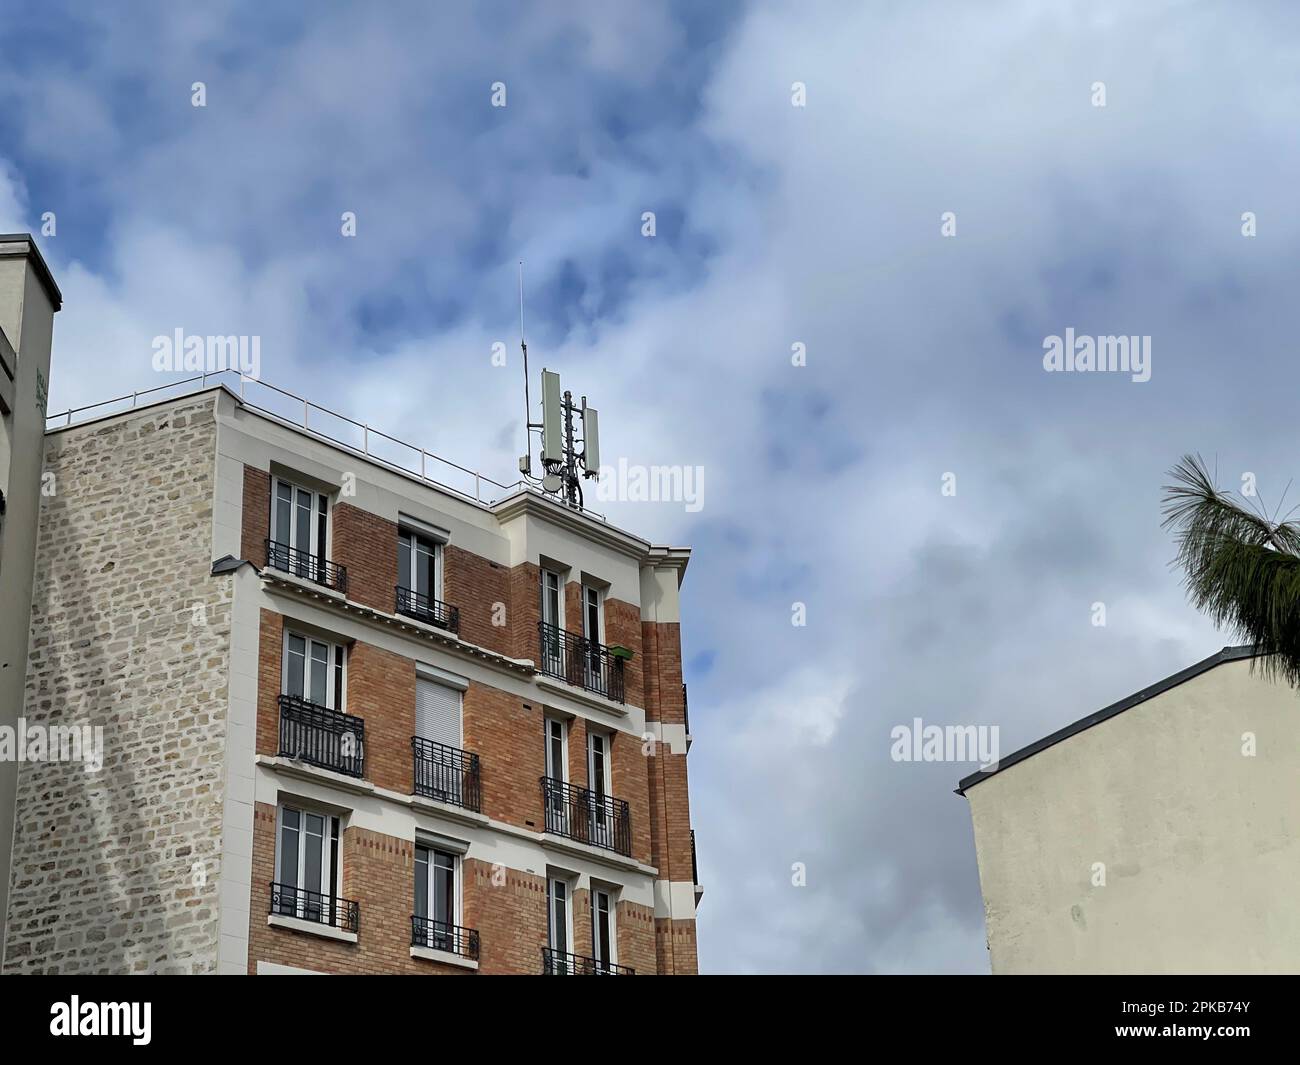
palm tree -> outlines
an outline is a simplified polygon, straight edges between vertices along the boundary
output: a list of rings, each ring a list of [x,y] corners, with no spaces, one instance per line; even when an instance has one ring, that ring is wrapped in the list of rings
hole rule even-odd
[[[1162,526],[1174,530],[1178,549],[1174,565],[1182,569],[1189,599],[1218,625],[1265,657],[1252,659],[1268,676],[1280,676],[1293,686],[1300,686],[1300,523],[1273,520],[1261,509],[1218,489],[1200,456],[1186,455],[1169,473],[1172,483],[1164,487]]]

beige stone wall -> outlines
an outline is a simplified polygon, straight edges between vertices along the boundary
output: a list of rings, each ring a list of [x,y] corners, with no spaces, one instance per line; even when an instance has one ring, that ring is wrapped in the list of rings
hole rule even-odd
[[[212,394],[100,425],[88,424],[48,438],[46,469],[56,475],[56,496],[43,501],[25,710],[27,724],[100,725],[104,730],[104,766],[98,774],[68,763],[26,763],[20,768],[5,972],[212,972],[217,966],[223,763],[231,582],[211,577],[215,436]]]
[[[1227,662],[1004,770],[969,789],[993,973],[1300,973],[1300,907],[1295,903],[1300,874],[1300,694],[1285,685],[1268,682],[1245,661]],[[1242,754],[1247,732],[1254,737],[1255,754]]]

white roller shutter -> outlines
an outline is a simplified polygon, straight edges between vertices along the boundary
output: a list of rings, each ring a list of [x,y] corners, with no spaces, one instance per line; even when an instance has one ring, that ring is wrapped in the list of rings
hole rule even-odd
[[[456,748],[462,747],[461,726],[462,704],[462,693],[455,688],[422,678],[417,678],[416,705],[416,736]]]

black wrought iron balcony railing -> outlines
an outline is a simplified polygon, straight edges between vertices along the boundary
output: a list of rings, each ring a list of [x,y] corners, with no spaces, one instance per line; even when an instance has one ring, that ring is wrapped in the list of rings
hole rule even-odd
[[[412,737],[413,759],[413,789],[415,794],[431,798],[476,812],[481,812],[480,761],[478,755],[420,737]]]
[[[604,645],[565,631],[556,626],[539,622],[540,647],[539,668],[542,673],[558,678],[621,703],[625,701],[624,659],[615,655]]]
[[[540,781],[545,812],[546,832],[627,856],[631,856],[630,817],[628,801],[597,794],[588,789],[572,785],[554,778],[542,777]]]
[[[429,597],[399,585],[396,589],[396,612],[423,622],[443,629],[455,634],[459,633],[459,608]]]
[[[691,848],[691,854],[693,877],[692,883],[698,885],[699,881],[698,867],[696,851],[695,829],[690,830]]]
[[[596,958],[543,948],[543,975],[635,975],[635,968],[600,961]]]
[[[279,750],[280,755],[303,761],[315,766],[358,778],[364,776],[365,744],[363,719],[333,710],[292,695],[279,696],[280,715]]]
[[[479,957],[479,934],[477,930],[413,915],[411,919],[412,927],[411,945],[454,954],[467,959],[477,961]]]
[[[334,897],[317,892],[289,885],[271,882],[270,915],[294,918],[331,927],[355,934],[359,932],[359,903],[354,900]]]
[[[315,555],[293,547],[289,544],[268,539],[266,543],[267,567],[282,571],[345,594],[347,590],[347,576],[346,567],[335,563],[319,555]]]
[[[690,734],[689,718],[688,699],[687,685],[683,682],[682,687],[684,726],[686,734]]]

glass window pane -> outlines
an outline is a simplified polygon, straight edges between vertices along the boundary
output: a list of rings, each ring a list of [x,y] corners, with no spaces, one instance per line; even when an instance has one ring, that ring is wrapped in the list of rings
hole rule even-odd
[[[431,557],[426,544],[422,541],[416,540],[416,560],[415,589],[419,594],[433,598]]]
[[[308,697],[311,701],[321,705],[327,705],[328,653],[328,646],[312,640],[311,646],[310,681],[310,693]]]
[[[310,891],[321,892],[323,882],[324,832],[324,819],[319,815],[307,814],[304,819],[304,881],[302,886]]]
[[[411,558],[411,538],[409,534],[400,533],[398,539],[398,573],[399,585],[405,589],[412,589],[411,576],[412,571]]]
[[[280,883],[290,886],[297,886],[298,877],[299,816],[296,810],[285,808],[282,812],[280,851]]]
[[[428,899],[429,889],[429,875],[428,852],[427,848],[416,846],[415,851],[415,882],[414,886],[415,904],[415,916],[427,919],[429,915]]]
[[[433,891],[433,912],[434,918],[447,924],[454,924],[454,857],[449,854],[435,851],[435,865]]]
[[[306,641],[301,637],[291,635],[288,640],[287,694],[301,698],[304,694],[304,686]]]
[[[292,496],[292,488],[282,482],[277,482],[277,491],[275,511],[275,527],[272,533],[273,539],[279,542],[286,543],[290,542]]]
[[[303,490],[299,489],[297,493],[297,511],[293,542],[293,546],[303,552],[310,554],[312,529],[311,519],[312,509],[312,494]]]

